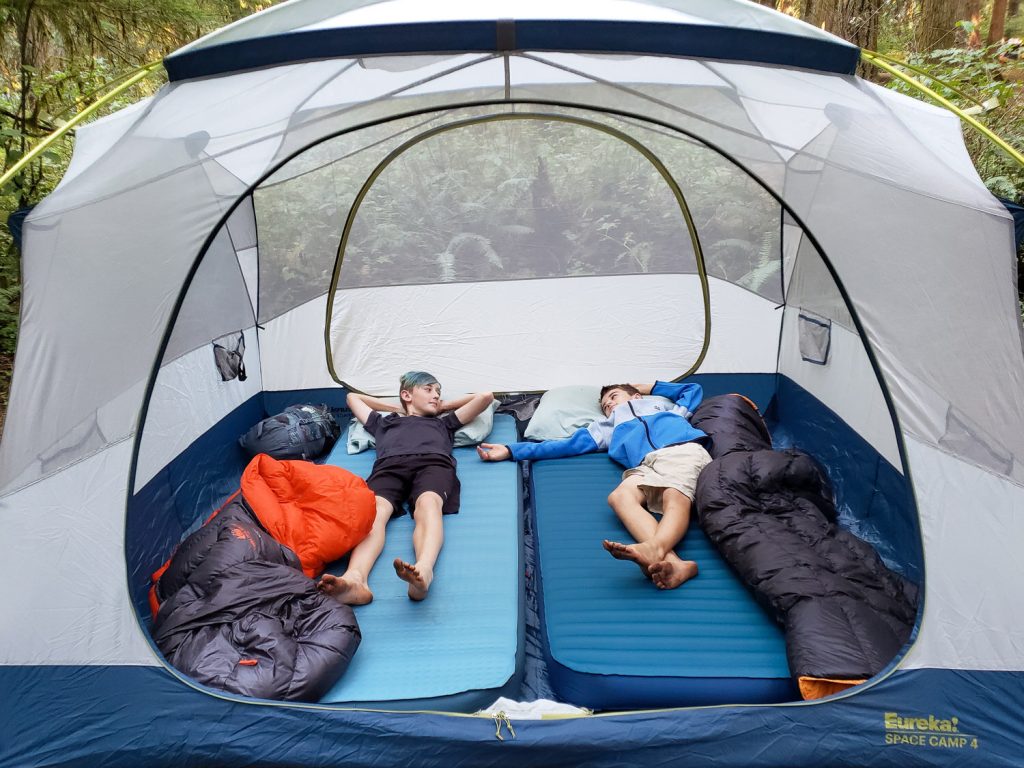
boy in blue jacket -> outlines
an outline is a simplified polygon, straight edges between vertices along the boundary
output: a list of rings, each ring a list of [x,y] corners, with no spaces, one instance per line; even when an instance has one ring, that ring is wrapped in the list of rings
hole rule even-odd
[[[653,384],[617,384],[604,386],[600,393],[600,407],[605,417],[563,439],[502,445],[485,443],[478,447],[479,457],[488,461],[560,458],[607,450],[610,457],[627,468],[620,483],[609,495],[608,502],[636,543],[626,544],[605,540],[602,545],[614,558],[633,561],[659,589],[674,589],[697,574],[697,563],[680,559],[673,549],[687,532],[698,474],[712,460],[701,443],[708,435],[690,424],[689,418],[702,399],[702,389],[699,384],[657,382]],[[675,402],[673,406],[642,398],[647,394],[663,396]]]

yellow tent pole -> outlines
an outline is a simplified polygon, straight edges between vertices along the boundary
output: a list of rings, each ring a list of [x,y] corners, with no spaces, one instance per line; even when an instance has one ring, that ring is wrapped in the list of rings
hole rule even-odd
[[[163,62],[158,61],[141,68],[133,75],[100,99],[78,113],[65,124],[47,136],[27,153],[0,177],[0,189],[26,166],[68,132],[91,116],[121,93],[147,77]]]
[[[876,57],[892,64],[894,64],[914,72],[927,78],[941,85],[961,98],[985,109],[985,104],[960,90],[951,84],[937,77],[933,74],[922,68],[904,61],[867,49],[862,49],[862,55],[867,54],[872,57]]]
[[[144,65],[136,69],[127,71],[107,82],[103,84],[99,87],[80,97],[76,102],[70,105],[60,112],[50,117],[51,121],[63,118],[66,115],[80,108],[79,106],[98,94],[118,84],[144,70],[149,70],[156,67],[161,61],[156,61],[149,64]]]
[[[867,51],[862,50],[862,57],[868,62],[888,72],[921,93],[927,96],[955,114],[962,120],[978,131],[1024,168],[1024,156],[1005,141],[977,120],[921,82],[909,76]]]

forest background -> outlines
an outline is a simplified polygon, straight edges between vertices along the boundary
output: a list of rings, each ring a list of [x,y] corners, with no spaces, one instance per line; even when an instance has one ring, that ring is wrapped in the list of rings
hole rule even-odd
[[[0,0],[0,154],[0,173],[8,171],[34,145],[146,65],[214,29],[275,4],[278,0]],[[963,109],[985,102],[986,111],[975,117],[1020,151],[1024,146],[1024,17],[1018,0],[757,0],[761,3],[823,28],[862,47],[905,62],[938,78],[934,81],[909,72]],[[6,408],[19,324],[21,258],[11,231],[18,226],[19,216],[8,217],[40,201],[58,184],[70,160],[75,139],[71,131],[0,189],[0,427]],[[966,144],[981,177],[996,196],[1018,203],[1024,194],[1024,169],[975,131],[965,130]],[[97,111],[96,117],[108,114],[155,92],[163,83],[163,68],[156,67],[152,74]],[[863,63],[858,74],[919,98],[919,93],[882,70]]]

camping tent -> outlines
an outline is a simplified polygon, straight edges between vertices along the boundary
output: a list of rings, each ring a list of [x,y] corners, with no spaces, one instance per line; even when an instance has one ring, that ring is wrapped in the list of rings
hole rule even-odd
[[[1024,620],[1016,597],[1024,584],[1017,548],[1024,537],[1024,371],[1010,219],[978,179],[953,116],[853,77],[858,50],[822,32],[744,0],[625,0],[501,3],[292,0],[214,33],[166,58],[170,83],[151,98],[80,130],[68,174],[26,221],[21,336],[0,460],[3,537],[0,578],[1,765],[233,765],[416,764],[688,764],[791,765],[1017,764],[1024,735]],[[258,417],[298,398],[335,398],[345,385],[383,395],[426,343],[431,370],[453,390],[533,391],[582,381],[700,376],[767,389],[793,441],[846,472],[851,520],[893,566],[924,585],[918,627],[906,652],[874,680],[821,702],[622,713],[515,724],[515,737],[497,741],[493,721],[439,712],[417,714],[247,700],[197,686],[168,667],[150,641],[142,605],[147,576],[180,538],[238,482],[224,448]],[[234,349],[242,339],[247,378],[216,376],[210,343]],[[850,431],[853,450],[815,429],[822,406]]]

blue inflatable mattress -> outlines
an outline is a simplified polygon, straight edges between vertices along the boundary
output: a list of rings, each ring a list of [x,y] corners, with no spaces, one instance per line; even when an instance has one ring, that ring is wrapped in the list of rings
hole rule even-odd
[[[388,523],[386,546],[369,579],[375,601],[355,609],[363,640],[345,675],[321,701],[393,709],[439,709],[451,711],[472,711],[486,706],[499,696],[516,692],[522,675],[522,620],[521,511],[519,469],[513,462],[482,463],[473,448],[455,449],[461,486],[461,512],[444,518],[445,540],[428,599],[416,603],[407,598],[407,584],[398,579],[391,564],[396,557],[412,561],[412,520],[408,514]],[[349,455],[343,438],[325,461],[368,477],[375,451]],[[508,443],[516,439],[513,418],[498,414],[489,440]],[[327,569],[334,574],[344,572],[344,560]]]
[[[696,525],[695,518],[677,553],[698,563],[699,575],[675,590],[660,591],[644,578],[634,563],[615,560],[601,547],[602,540],[631,541],[605,500],[620,479],[621,469],[603,453],[565,459],[534,462],[531,477],[540,590],[541,620],[552,687],[563,700],[598,710],[736,703],[763,703],[798,699],[790,679],[782,631],[759,606]]]

